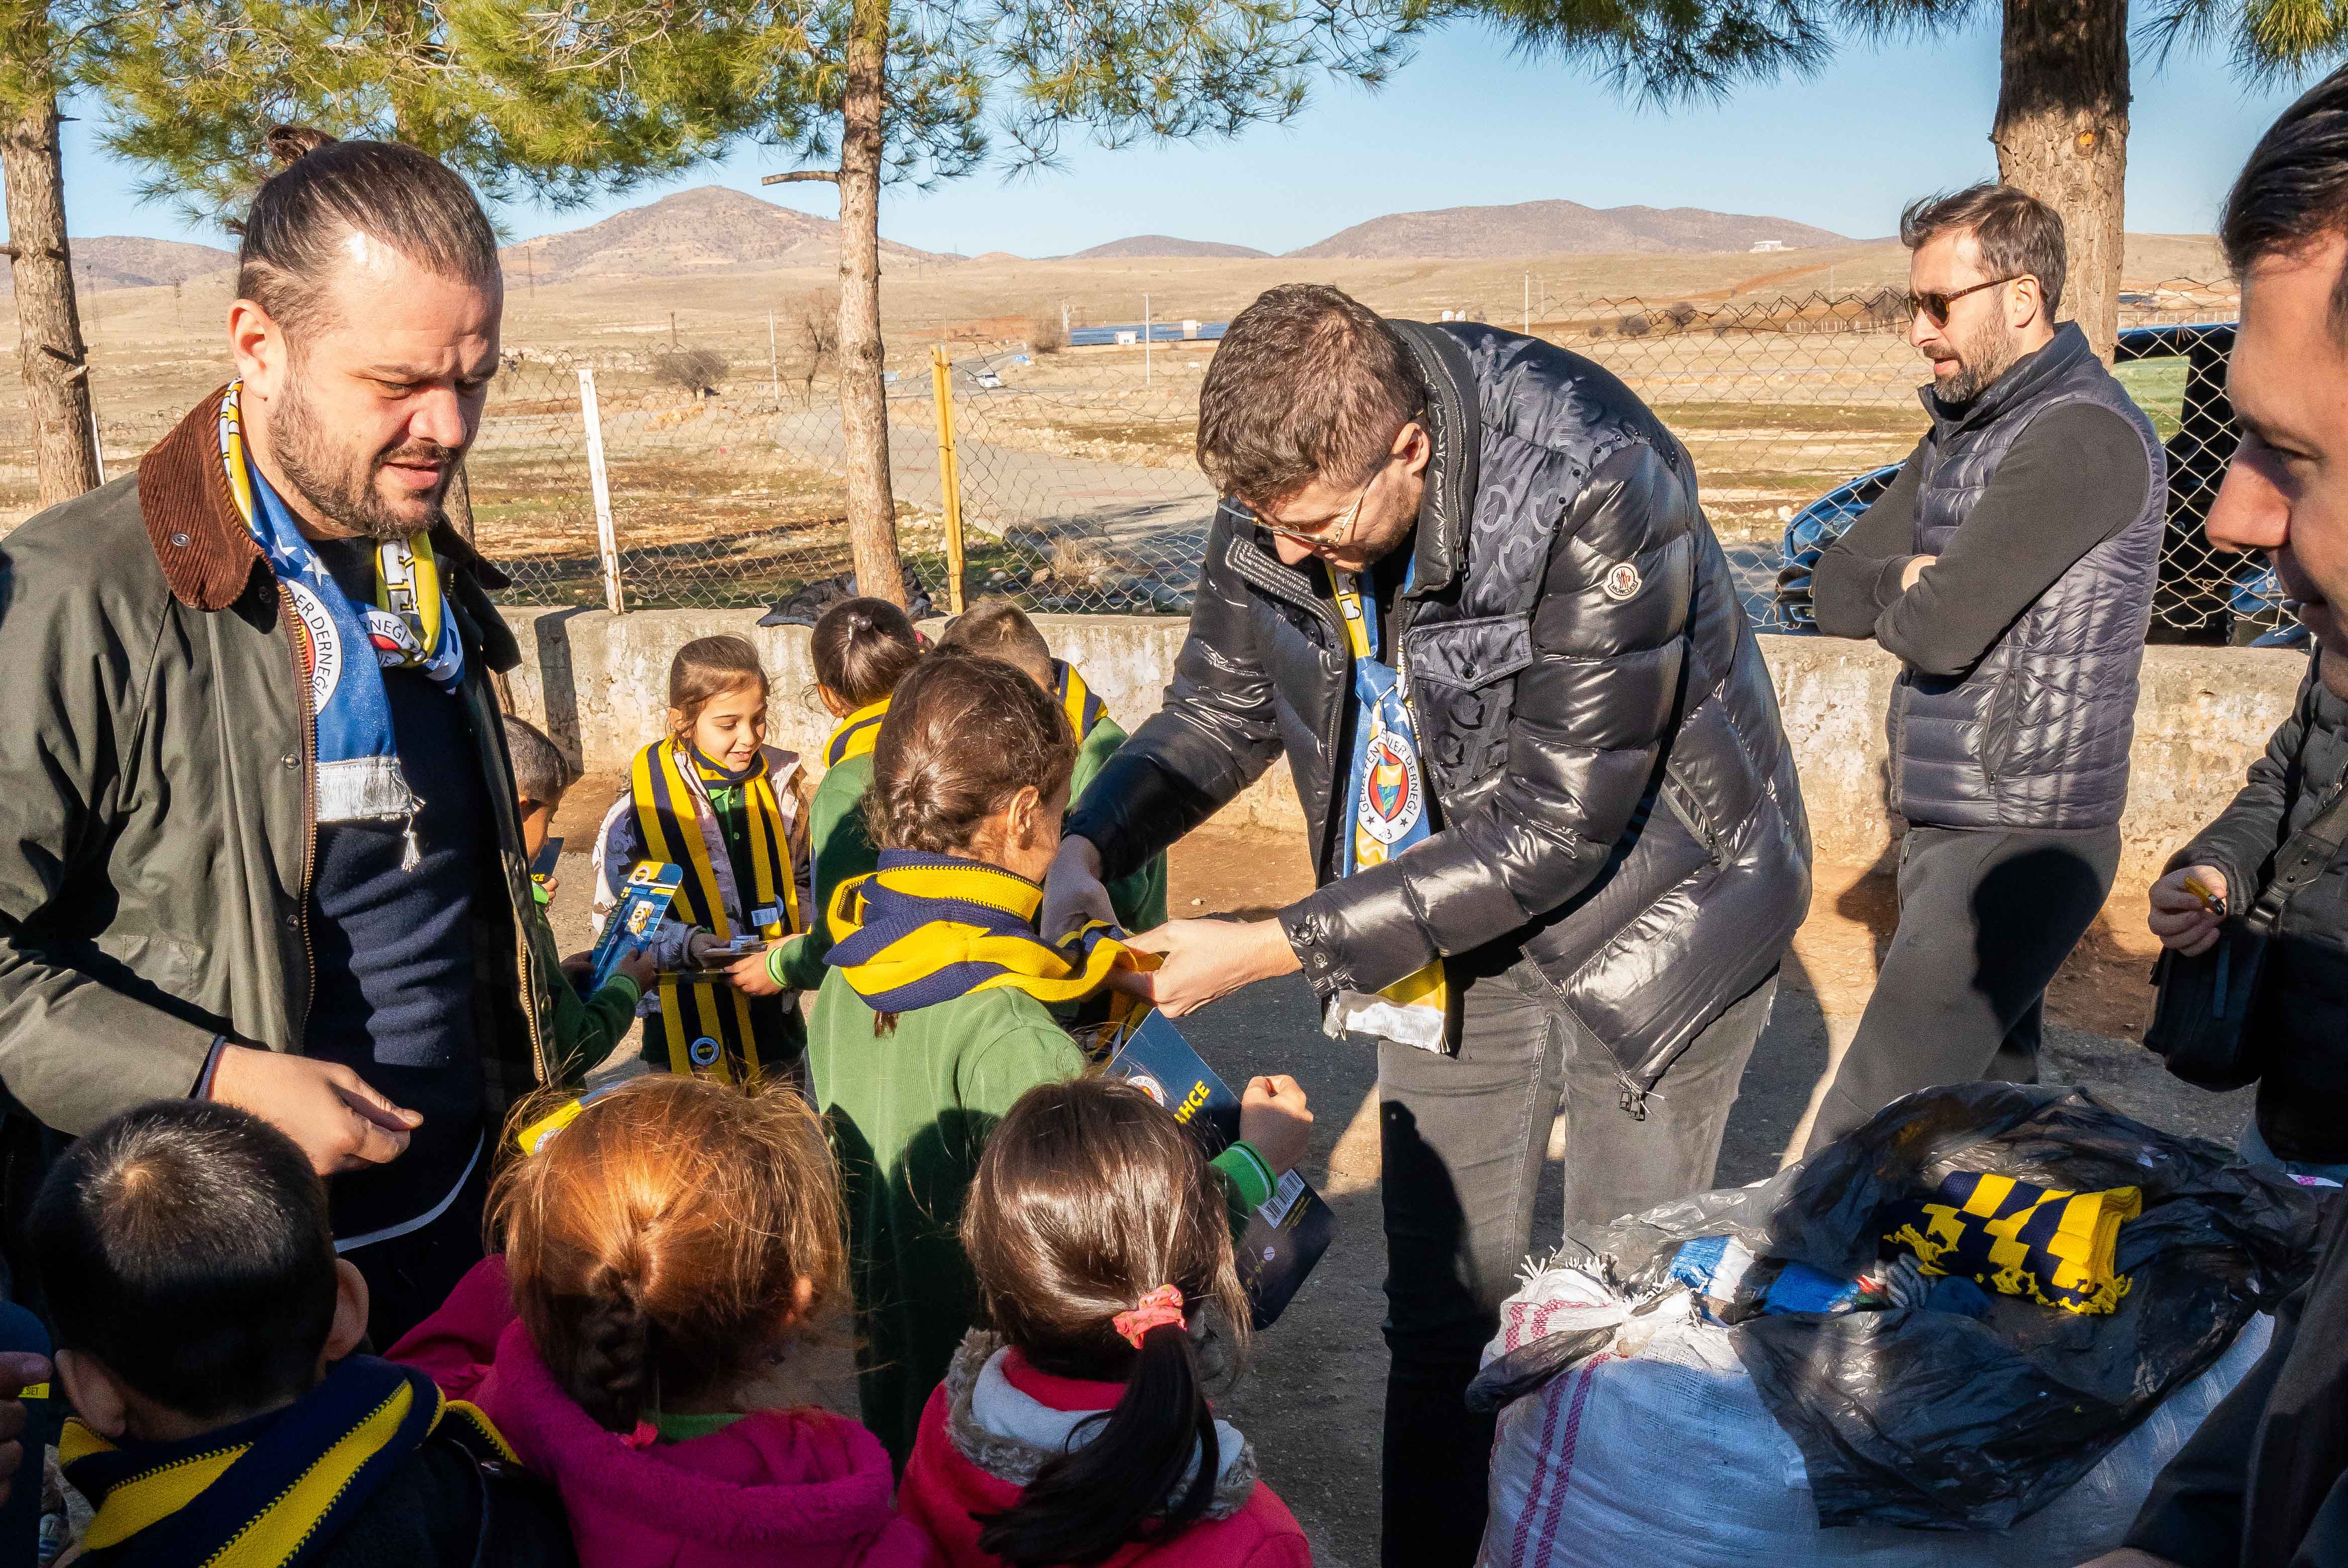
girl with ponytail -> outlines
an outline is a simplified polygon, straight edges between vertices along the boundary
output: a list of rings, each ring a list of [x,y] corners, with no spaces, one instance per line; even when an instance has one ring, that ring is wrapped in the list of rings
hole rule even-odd
[[[392,1348],[391,1358],[424,1369],[450,1398],[469,1399],[488,1413],[525,1466],[560,1489],[583,1568],[643,1568],[688,1563],[706,1568],[918,1568],[935,1560],[927,1542],[891,1511],[889,1457],[870,1432],[850,1419],[778,1397],[789,1349],[838,1315],[846,1294],[839,1180],[819,1120],[795,1088],[772,1079],[740,1089],[687,1075],[650,1074],[582,1098],[542,1094],[517,1109],[506,1148],[518,1155],[498,1177],[490,1199],[491,1236],[503,1248],[469,1274],[439,1312]]]
[[[993,657],[942,651],[924,655],[897,688],[877,735],[867,819],[880,849],[876,872],[845,886],[832,906],[829,969],[809,1019],[809,1069],[844,1171],[860,1347],[860,1413],[901,1468],[926,1402],[977,1315],[977,1290],[956,1229],[964,1197],[995,1121],[1032,1088],[1079,1077],[1087,1060],[1051,1009],[1108,991],[1147,991],[1135,957],[1103,926],[1053,944],[1035,932],[1042,878],[1056,855],[1076,743],[1056,703],[1017,668]],[[1242,1221],[1301,1150],[1302,1094],[1257,1082],[1242,1112],[1241,1140],[1218,1158]]]
[[[1223,1193],[1193,1137],[1148,1095],[1128,1083],[1091,1078],[1033,1088],[1012,1108],[987,1145],[962,1226],[991,1329],[971,1331],[928,1405],[899,1497],[906,1517],[925,1529],[953,1568],[1044,1568],[1064,1564],[1151,1564],[1153,1568],[1302,1568],[1312,1561],[1305,1539],[1284,1504],[1258,1480],[1254,1453],[1239,1431],[1214,1417],[1206,1397],[1207,1341],[1220,1338],[1212,1360],[1235,1369],[1243,1357],[1248,1311],[1236,1276]]]

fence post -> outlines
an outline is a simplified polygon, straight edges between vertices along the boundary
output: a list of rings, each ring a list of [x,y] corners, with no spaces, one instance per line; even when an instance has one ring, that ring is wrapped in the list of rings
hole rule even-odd
[[[582,366],[578,370],[592,500],[597,522],[598,550],[602,568],[606,609],[614,615],[623,613],[613,521],[600,422],[600,410],[592,366]]]
[[[1144,299],[1144,319],[1142,334],[1142,340],[1145,352],[1145,386],[1151,383],[1151,335],[1149,294],[1145,291]]]
[[[769,310],[767,314],[769,335],[770,362],[770,388],[777,405],[779,418],[781,407],[779,389],[779,374],[775,320],[773,311]]]
[[[1530,276],[1528,271],[1524,275],[1524,335],[1530,336],[1531,295]]]
[[[952,367],[943,345],[933,345],[932,366],[933,399],[939,447],[940,481],[944,503],[949,611],[958,616],[963,610],[964,545],[959,480],[958,453],[954,428],[951,380]]]

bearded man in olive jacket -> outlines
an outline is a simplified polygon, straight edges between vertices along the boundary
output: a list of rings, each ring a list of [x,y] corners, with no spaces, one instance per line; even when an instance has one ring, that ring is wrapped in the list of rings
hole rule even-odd
[[[0,696],[0,1080],[7,1090],[9,1218],[16,1220],[45,1154],[128,1107],[160,1097],[208,1096],[254,1111],[292,1137],[329,1181],[337,1247],[368,1276],[378,1346],[434,1308],[480,1251],[481,1208],[497,1128],[513,1099],[567,1068],[547,1059],[540,1022],[558,976],[539,973],[521,934],[530,886],[490,671],[515,664],[517,646],[483,592],[503,583],[446,524],[441,499],[477,428],[498,348],[502,296],[492,232],[465,182],[413,149],[280,130],[273,143],[290,164],[263,186],[248,216],[228,337],[237,379],[202,401],[129,475],[30,520],[5,539]]]

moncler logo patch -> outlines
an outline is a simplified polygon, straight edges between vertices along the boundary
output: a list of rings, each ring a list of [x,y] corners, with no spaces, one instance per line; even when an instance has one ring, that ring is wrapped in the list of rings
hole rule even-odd
[[[1641,573],[1632,562],[1623,562],[1612,567],[1602,581],[1602,589],[1608,598],[1618,603],[1629,600],[1639,592],[1643,581]]]

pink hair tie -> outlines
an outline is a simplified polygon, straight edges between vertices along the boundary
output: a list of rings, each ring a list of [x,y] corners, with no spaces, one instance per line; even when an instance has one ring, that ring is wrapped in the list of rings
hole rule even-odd
[[[632,1449],[642,1450],[654,1445],[657,1440],[659,1435],[657,1428],[649,1421],[640,1420],[630,1433],[619,1435],[623,1446]]]
[[[1169,1284],[1159,1286],[1143,1296],[1135,1309],[1118,1313],[1112,1322],[1115,1331],[1138,1349],[1148,1333],[1158,1327],[1182,1325],[1185,1321],[1182,1292],[1176,1286]]]

